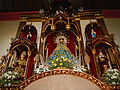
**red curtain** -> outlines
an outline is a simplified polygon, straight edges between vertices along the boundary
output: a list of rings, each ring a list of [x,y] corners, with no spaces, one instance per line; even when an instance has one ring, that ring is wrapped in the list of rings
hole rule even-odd
[[[98,78],[96,69],[94,56],[93,55],[91,51],[89,54],[91,61],[90,60],[90,65],[92,73],[92,75],[96,77],[97,78]]]
[[[31,33],[32,35],[32,39],[31,37],[30,41],[35,42],[36,42],[36,35],[33,31],[33,33]]]
[[[21,32],[21,37],[23,38],[27,38],[27,32]]]
[[[57,45],[54,41],[53,38],[54,40],[55,35],[54,34],[50,34],[48,37],[48,55],[49,57],[52,52],[53,52]],[[67,42],[67,46],[71,52],[71,53],[75,55],[75,43],[74,45],[75,41],[75,36],[72,32],[68,32],[69,38],[70,40],[68,44]]]
[[[49,57],[52,52],[53,52],[57,45],[56,44],[54,41],[54,34],[53,33],[49,35],[48,38],[48,55]]]
[[[75,36],[72,32],[68,32],[69,38],[70,40],[68,44],[67,42],[67,46],[72,53],[73,54],[75,55]]]
[[[29,41],[36,42],[36,33],[35,32],[31,32],[32,36],[30,39],[31,40]],[[21,35],[21,37],[27,39],[28,32],[22,32]]]
[[[32,53],[30,57],[28,58],[27,69],[27,78],[31,77],[33,72],[34,66],[34,61],[35,53]]]

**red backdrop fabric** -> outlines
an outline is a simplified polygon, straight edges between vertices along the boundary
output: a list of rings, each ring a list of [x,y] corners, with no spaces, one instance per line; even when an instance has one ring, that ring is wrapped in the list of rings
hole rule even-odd
[[[27,78],[31,77],[33,72],[34,66],[34,61],[35,53],[32,53],[30,57],[28,58],[27,71]]]
[[[96,77],[97,79],[98,77],[95,65],[95,60],[93,55],[91,51],[89,54],[90,58],[91,59],[90,64],[92,75]]]
[[[48,55],[49,57],[52,52],[53,52],[57,45],[56,44],[54,41],[54,34],[53,33],[49,35],[48,38]]]
[[[75,35],[71,32],[68,33],[69,37],[69,41],[70,40],[68,44],[67,42],[67,46],[71,52],[71,53],[75,55]]]
[[[55,34],[51,33],[53,34],[50,34],[48,37],[48,55],[49,57],[52,52],[53,52],[57,45],[54,41]],[[71,53],[75,55],[75,43],[74,45],[75,41],[75,36],[72,32],[68,32],[69,40],[70,40],[68,44],[67,42],[67,46],[71,52]]]

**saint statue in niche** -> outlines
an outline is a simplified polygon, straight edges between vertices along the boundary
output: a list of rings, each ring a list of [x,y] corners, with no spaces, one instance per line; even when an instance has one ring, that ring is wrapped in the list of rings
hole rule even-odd
[[[98,37],[97,36],[97,34],[96,33],[92,28],[91,33],[92,38]]]
[[[32,36],[31,32],[28,32],[27,39],[30,40],[31,40]]]
[[[26,55],[27,55],[25,51],[23,51],[20,56],[20,59],[16,61],[15,65],[14,63],[15,68],[14,71],[17,72],[18,72],[21,77],[24,77],[25,69],[27,60],[26,59]]]
[[[100,71],[100,75],[103,76],[105,75],[105,73],[107,70],[109,66],[108,64],[108,60],[106,56],[101,52],[103,51],[100,51],[98,55],[98,67]]]

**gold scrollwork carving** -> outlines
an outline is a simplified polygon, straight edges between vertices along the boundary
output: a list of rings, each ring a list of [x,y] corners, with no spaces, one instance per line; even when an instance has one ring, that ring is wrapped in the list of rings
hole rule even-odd
[[[53,75],[57,75],[61,74],[72,75],[81,77],[89,80],[98,86],[102,89],[104,90],[109,89],[107,90],[114,89],[120,89],[120,86],[112,86],[105,84],[99,80],[92,76],[88,74],[80,72],[69,70],[50,70],[52,71],[45,72],[41,74],[37,75],[35,75],[31,78],[25,81],[21,84],[20,89],[22,90],[28,85],[34,81],[48,76]]]

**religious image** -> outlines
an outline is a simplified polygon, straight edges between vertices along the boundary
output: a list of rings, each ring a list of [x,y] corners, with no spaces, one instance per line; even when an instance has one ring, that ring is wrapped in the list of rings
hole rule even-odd
[[[102,3],[100,3],[104,1],[98,0],[97,2],[93,1],[83,0],[28,0],[24,1],[10,0],[0,0],[0,5],[0,40],[0,90],[120,90],[120,54],[119,29],[120,22],[119,15],[120,11],[119,9],[115,10],[108,10],[108,6],[112,6],[111,1]],[[117,1],[114,0],[114,7],[117,8],[115,4]],[[102,9],[102,7],[107,8],[107,9]],[[8,8],[13,8],[9,11]]]
[[[62,68],[60,67],[67,68],[72,68],[73,66],[78,64],[78,60],[76,58],[71,52],[66,45],[67,41],[67,38],[66,37],[61,35],[62,36],[58,36],[56,39],[57,46],[49,57],[47,61],[47,64],[51,66],[49,67],[53,69],[56,68]]]

